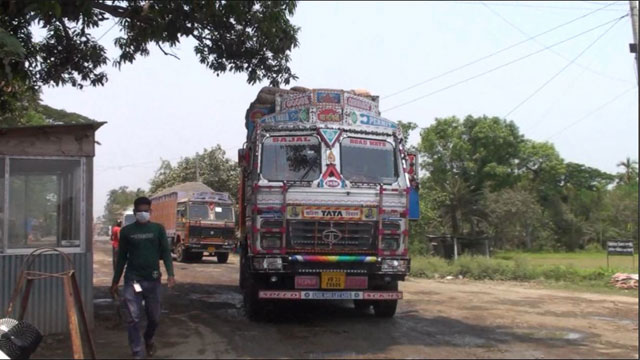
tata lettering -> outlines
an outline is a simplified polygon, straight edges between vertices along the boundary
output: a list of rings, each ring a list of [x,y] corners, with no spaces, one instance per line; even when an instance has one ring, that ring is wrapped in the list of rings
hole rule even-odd
[[[360,218],[361,214],[359,210],[341,210],[343,209],[335,210],[311,209],[305,209],[303,215],[306,217],[316,217],[314,218],[323,217],[333,217],[354,218]]]

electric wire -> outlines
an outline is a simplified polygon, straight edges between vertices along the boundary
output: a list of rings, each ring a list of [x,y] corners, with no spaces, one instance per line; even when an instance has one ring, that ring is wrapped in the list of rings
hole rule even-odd
[[[595,39],[576,56],[568,63],[557,72],[540,86],[532,93],[514,107],[506,114],[502,117],[505,118],[510,115],[531,99],[555,79],[568,68],[606,34],[625,17],[628,16],[626,15],[623,17],[621,17]]]
[[[483,76],[518,62],[554,47],[572,40],[614,22],[618,22],[621,17],[617,17],[613,19],[565,39],[549,45],[544,48],[520,57],[492,68],[483,72],[454,83],[450,85],[443,87],[426,94],[389,108],[382,111],[387,112],[407,105],[436,94],[462,84]],[[622,18],[626,16],[625,14]]]
[[[570,124],[545,139],[545,141],[549,140],[560,134],[570,128],[574,126],[583,121],[595,113],[599,111],[623,97],[626,93],[638,87],[635,85],[628,88],[622,92],[601,105],[591,111]]]
[[[500,2],[491,4],[497,6],[504,6],[519,7],[537,9],[547,9],[570,10],[589,10],[593,8],[585,7],[563,7],[559,6],[539,5],[533,5],[518,3],[509,3],[501,1]],[[478,5],[480,2],[472,1],[454,1],[453,4],[469,4]],[[604,11],[619,11],[619,9],[607,9]],[[612,5],[616,3],[612,3]]]
[[[529,34],[507,19],[498,12],[492,8],[483,1],[480,2],[493,14],[498,17],[503,21],[516,30],[528,38],[533,38]],[[590,72],[600,76],[608,78],[616,81],[625,82],[629,82],[629,80],[617,78],[592,69],[576,61],[574,65],[584,68]],[[554,49],[550,49],[550,53],[551,52],[565,60],[570,61],[567,57]],[[541,46],[546,46],[539,39],[535,38],[533,40]],[[604,7],[614,5],[611,4]]]
[[[410,86],[397,91],[388,95],[382,96],[381,99],[386,99],[394,96],[419,86],[440,78],[444,76],[465,68],[472,65],[495,56],[499,54],[535,39],[539,37],[571,24],[606,8],[611,5],[606,5],[606,6],[596,9],[562,24],[556,26],[530,37],[527,39],[520,41],[474,60],[430,78],[422,81]]]

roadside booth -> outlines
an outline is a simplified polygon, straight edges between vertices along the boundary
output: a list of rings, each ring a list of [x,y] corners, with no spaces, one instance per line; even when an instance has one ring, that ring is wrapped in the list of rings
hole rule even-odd
[[[70,125],[53,125],[0,128],[0,310],[4,316],[23,264],[28,255],[37,248],[46,247],[53,248],[69,256],[73,263],[80,292],[90,327],[93,327],[93,223],[92,219],[93,169],[93,158],[95,154],[95,131],[105,123],[94,122]],[[68,326],[63,284],[54,277],[33,282],[25,320],[36,326],[43,334],[67,332]],[[51,273],[61,271],[65,265],[64,257],[59,254],[44,254],[37,257],[31,268],[38,271]]]

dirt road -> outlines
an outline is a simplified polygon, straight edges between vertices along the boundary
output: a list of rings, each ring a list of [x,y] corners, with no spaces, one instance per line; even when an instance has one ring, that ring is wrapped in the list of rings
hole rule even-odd
[[[400,285],[405,295],[394,319],[376,319],[372,313],[359,313],[348,303],[291,303],[278,310],[274,322],[250,323],[243,315],[242,300],[238,287],[238,258],[232,256],[228,264],[217,264],[214,258],[206,257],[202,264],[175,264],[178,285],[172,292],[165,288],[163,316],[157,338],[158,358],[218,358],[223,357],[364,358],[638,358],[638,298],[541,289],[529,284],[457,280],[441,281],[410,279]],[[95,263],[95,321],[94,337],[99,358],[130,358],[125,328],[117,319],[114,304],[110,302],[107,289],[111,279],[111,256],[108,241],[96,242]],[[47,337],[34,357],[67,357],[71,355],[67,338]]]

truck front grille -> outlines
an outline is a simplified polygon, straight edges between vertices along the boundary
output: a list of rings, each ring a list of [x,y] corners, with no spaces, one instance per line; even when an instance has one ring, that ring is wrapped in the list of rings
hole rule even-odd
[[[234,228],[222,228],[199,226],[189,226],[189,236],[191,237],[214,238],[233,239],[235,232]]]
[[[287,244],[289,249],[296,250],[319,250],[329,252],[370,251],[375,251],[376,238],[375,223],[371,222],[307,221],[292,221],[288,221],[288,229]]]

